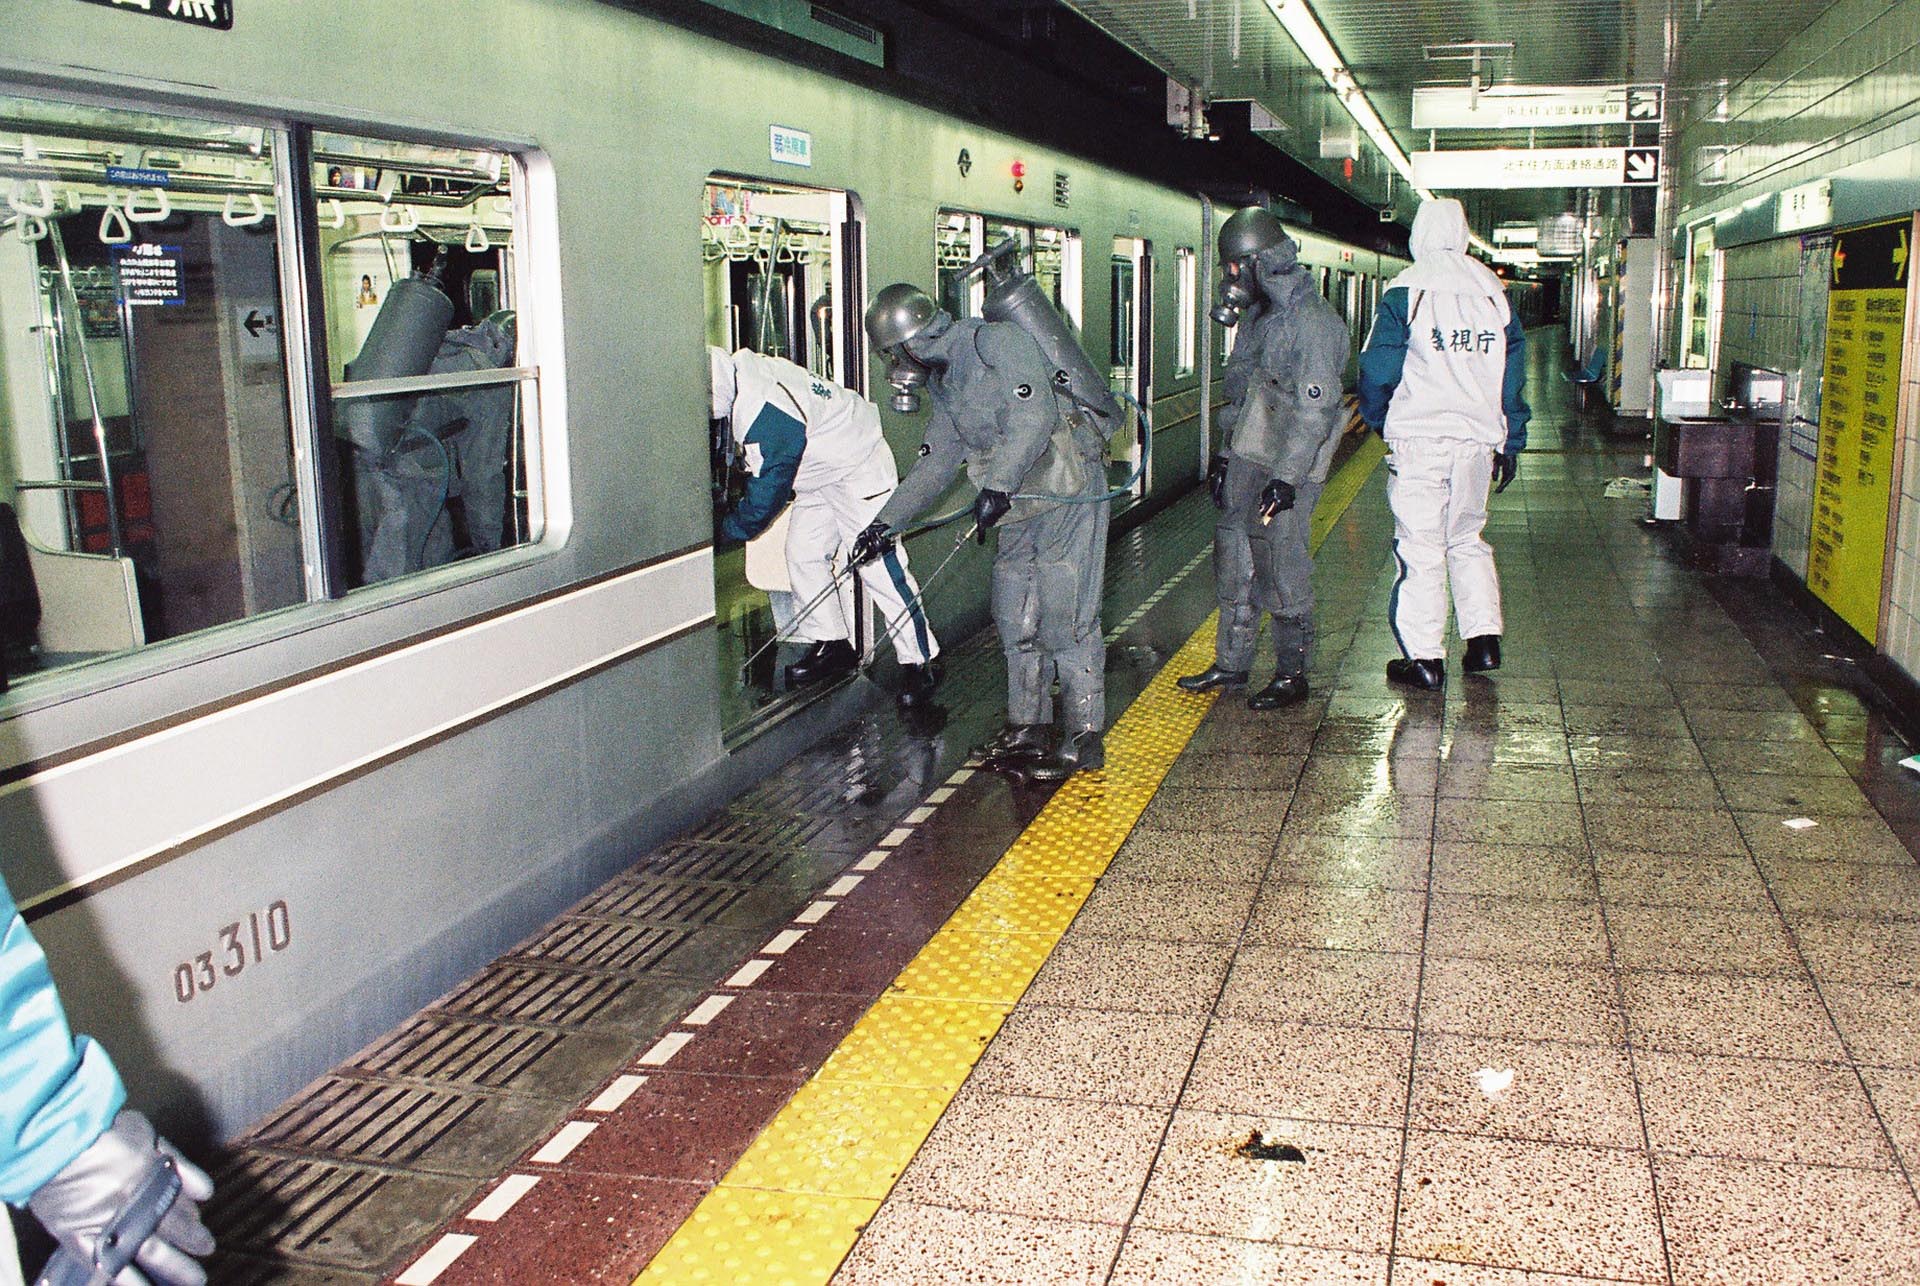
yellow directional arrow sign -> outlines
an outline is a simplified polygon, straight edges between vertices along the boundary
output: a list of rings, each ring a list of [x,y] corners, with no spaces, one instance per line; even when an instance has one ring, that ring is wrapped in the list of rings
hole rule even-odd
[[[1896,279],[1904,281],[1909,259],[1909,237],[1906,229],[1902,228],[1898,234],[1898,240],[1892,252],[1892,262]]]

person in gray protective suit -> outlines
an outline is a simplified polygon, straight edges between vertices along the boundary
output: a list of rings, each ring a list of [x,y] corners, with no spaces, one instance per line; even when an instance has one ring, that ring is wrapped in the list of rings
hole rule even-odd
[[[954,318],[914,286],[899,283],[880,291],[865,318],[870,340],[895,363],[896,385],[924,384],[932,394],[933,410],[916,463],[852,548],[854,564],[880,556],[904,526],[938,500],[963,464],[979,493],[972,510],[979,538],[999,523],[990,601],[1008,665],[1007,728],[987,746],[989,762],[1016,765],[1034,779],[1055,780],[1104,766],[1104,647],[1099,619],[1108,524],[1104,434],[1064,390],[1040,345],[1016,323]],[[1048,754],[1055,676],[1060,684],[1062,737]]]
[[[1214,320],[1239,327],[1225,376],[1226,403],[1219,417],[1224,446],[1209,464],[1209,485],[1218,511],[1213,563],[1220,614],[1214,663],[1207,670],[1176,680],[1182,689],[1198,692],[1247,684],[1262,613],[1271,614],[1277,666],[1272,681],[1248,700],[1252,709],[1275,709],[1305,699],[1313,623],[1312,560],[1308,542],[1310,519],[1344,427],[1341,386],[1350,346],[1347,325],[1315,289],[1311,273],[1298,264],[1298,246],[1268,210],[1248,207],[1225,221],[1218,236],[1223,278]]]

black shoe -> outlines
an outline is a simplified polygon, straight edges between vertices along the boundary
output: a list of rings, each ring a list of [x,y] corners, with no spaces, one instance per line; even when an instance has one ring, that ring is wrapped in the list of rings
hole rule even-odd
[[[1462,668],[1465,673],[1484,673],[1499,669],[1501,665],[1501,637],[1497,635],[1480,635],[1467,640]]]
[[[1436,692],[1444,686],[1444,661],[1439,659],[1419,659],[1397,658],[1387,662],[1386,675],[1390,682]]]
[[[1080,771],[1091,771],[1103,768],[1105,764],[1103,734],[1097,731],[1082,731],[1066,735],[1056,753],[1034,765],[1028,774],[1035,781],[1062,781]]]
[[[1047,725],[1020,725],[1011,723],[983,746],[980,753],[986,758],[992,760],[1022,759],[1032,761],[1045,758],[1048,752],[1049,729]]]
[[[922,664],[904,664],[900,665],[901,685],[896,698],[898,705],[903,708],[912,708],[931,703],[942,675],[938,661],[930,661]]]
[[[1248,672],[1227,670],[1215,665],[1202,672],[1177,678],[1176,685],[1187,692],[1205,692],[1220,688],[1237,688],[1245,685],[1249,677]]]
[[[1309,693],[1308,682],[1304,675],[1293,674],[1281,676],[1277,675],[1268,685],[1249,698],[1247,704],[1250,709],[1258,711],[1276,710],[1305,700]]]
[[[842,640],[816,642],[810,650],[799,659],[786,667],[785,675],[788,688],[797,688],[846,674],[855,669],[858,663],[858,656],[850,642]]]

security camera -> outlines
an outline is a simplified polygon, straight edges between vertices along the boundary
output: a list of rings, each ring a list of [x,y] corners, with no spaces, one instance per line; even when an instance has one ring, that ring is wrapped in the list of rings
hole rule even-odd
[[[1381,223],[1393,223],[1397,217],[1396,211],[1392,206],[1383,207],[1378,210],[1378,218]]]

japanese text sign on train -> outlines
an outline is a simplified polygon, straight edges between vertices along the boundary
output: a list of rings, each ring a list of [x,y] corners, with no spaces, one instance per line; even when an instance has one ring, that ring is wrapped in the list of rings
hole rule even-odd
[[[123,299],[130,305],[180,305],[186,301],[181,247],[149,244],[135,244],[116,248],[114,252],[114,266]]]

